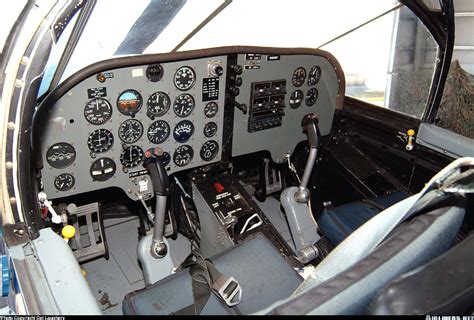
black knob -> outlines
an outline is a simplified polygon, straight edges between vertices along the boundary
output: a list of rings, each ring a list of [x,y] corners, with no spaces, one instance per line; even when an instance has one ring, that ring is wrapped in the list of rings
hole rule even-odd
[[[219,76],[219,77],[223,75],[224,71],[225,70],[221,67],[223,66],[217,65],[216,64],[213,68],[214,73],[218,76]]]
[[[235,203],[234,199],[231,198],[233,197],[229,197],[225,199],[223,203],[227,208],[231,208],[233,207]]]
[[[240,89],[234,86],[233,87],[229,87],[229,93],[230,93],[235,96],[238,96],[240,93]]]
[[[230,80],[235,83],[235,85],[239,87],[241,86],[243,81],[242,82],[242,78],[238,77],[234,76],[236,75],[231,75],[233,76],[230,76]]]
[[[230,67],[237,75],[241,75],[243,71],[243,69],[241,65],[233,65]]]

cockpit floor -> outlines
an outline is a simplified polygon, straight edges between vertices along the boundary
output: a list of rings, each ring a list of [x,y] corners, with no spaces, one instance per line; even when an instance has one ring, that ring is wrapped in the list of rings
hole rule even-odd
[[[82,264],[82,268],[87,272],[86,278],[99,306],[104,314],[109,315],[122,315],[122,302],[125,295],[130,292],[144,288],[145,284],[142,270],[139,264],[137,255],[138,235],[137,229],[139,225],[139,218],[121,218],[119,219],[109,219],[104,221],[105,230],[109,251],[109,261],[102,257]],[[190,245],[186,238],[180,235],[175,241],[168,239],[172,258],[175,266],[179,265],[190,252]]]

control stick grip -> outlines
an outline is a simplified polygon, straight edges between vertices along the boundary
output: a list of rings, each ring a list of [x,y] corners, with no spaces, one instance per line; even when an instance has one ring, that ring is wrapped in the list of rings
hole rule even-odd
[[[169,195],[169,190],[170,184],[168,175],[162,161],[162,153],[160,147],[155,149],[150,149],[145,152],[145,156],[144,165],[146,167],[150,174],[154,190],[156,195],[165,196]]]
[[[315,113],[311,113],[304,116],[302,121],[303,131],[307,133],[308,139],[309,144],[311,148],[317,148],[319,144],[321,135],[319,129],[318,125],[319,121],[318,119],[318,115],[314,114]]]

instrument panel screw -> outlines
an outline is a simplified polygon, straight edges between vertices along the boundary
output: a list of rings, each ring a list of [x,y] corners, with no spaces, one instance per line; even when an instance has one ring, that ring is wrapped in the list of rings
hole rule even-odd
[[[24,86],[24,81],[21,79],[16,79],[15,82],[15,86],[20,88]]]
[[[10,204],[16,204],[16,198],[15,197],[11,197],[9,200]]]
[[[13,163],[11,162],[6,162],[6,168],[8,169],[12,169],[13,167]]]
[[[29,63],[30,62],[30,58],[27,56],[23,56],[21,60],[21,64],[24,64],[25,65]]]
[[[15,124],[14,122],[10,122],[7,124],[7,128],[10,130],[14,130],[15,128]]]

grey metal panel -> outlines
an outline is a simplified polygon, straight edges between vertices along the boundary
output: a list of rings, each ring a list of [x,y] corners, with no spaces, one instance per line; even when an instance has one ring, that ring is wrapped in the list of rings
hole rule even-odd
[[[73,253],[65,241],[49,228],[40,230],[40,237],[32,241],[37,258],[40,263],[48,284],[60,313],[64,315],[73,314],[102,314],[96,302],[88,284],[82,274],[81,269]]]
[[[116,105],[117,98],[124,90],[131,89],[137,90],[144,100],[141,109],[133,118],[142,122],[144,131],[143,135],[134,145],[138,145],[145,151],[149,148],[158,146],[172,155],[175,149],[182,144],[175,141],[171,132],[170,136],[164,143],[157,145],[153,144],[148,140],[146,132],[150,124],[158,119],[167,121],[172,131],[176,124],[185,119],[192,121],[195,128],[194,134],[186,144],[193,146],[194,156],[191,162],[184,167],[177,167],[172,160],[169,166],[169,173],[220,161],[222,152],[222,142],[226,70],[227,56],[217,56],[211,58],[190,60],[182,62],[163,63],[164,77],[158,82],[149,82],[145,75],[146,66],[129,67],[108,71],[113,73],[113,78],[108,78],[104,83],[100,83],[95,76],[89,77],[77,85],[59,100],[51,110],[49,117],[49,123],[45,126],[42,139],[42,153],[45,166],[42,172],[44,188],[50,199],[97,190],[109,187],[120,187],[132,200],[137,200],[137,194],[140,188],[122,169],[120,158],[122,147],[122,142],[119,138],[118,133],[119,126],[122,122],[132,118],[119,112]],[[93,125],[86,121],[84,114],[84,108],[88,101],[87,88],[107,87],[107,98],[113,109],[111,119],[102,125]],[[202,88],[203,78],[209,78],[208,61],[220,61],[225,73],[220,77],[219,90],[219,99],[215,100],[219,106],[219,110],[216,116],[211,119],[206,118],[203,111],[205,104],[202,100]],[[46,152],[51,145],[60,142],[67,142],[73,145],[77,154],[76,158],[73,164],[63,169],[56,169],[50,166],[46,159]],[[106,129],[114,134],[114,144],[109,151],[97,154],[95,160],[91,157],[87,142],[89,134],[98,129]],[[151,120],[146,114],[146,103],[150,95],[161,90],[169,95],[171,102],[171,107],[165,115]],[[105,182],[93,181],[89,174],[90,167],[93,162],[101,157],[107,157],[113,159],[117,167],[115,175]],[[192,89],[185,92],[177,90],[173,82],[174,75],[177,69],[183,66],[188,66],[194,69],[196,74],[196,82]],[[185,118],[179,118],[173,111],[173,102],[177,96],[184,93],[190,93],[195,98],[195,108],[191,115]],[[205,162],[200,158],[199,151],[204,142],[211,139],[217,141],[220,147],[218,155],[211,161]],[[75,179],[75,187],[68,191],[58,191],[54,186],[54,180],[60,173],[71,173]],[[203,130],[206,123],[212,121],[219,125],[217,135],[209,139],[204,136]],[[150,195],[153,191],[150,177],[147,175],[136,178],[142,180],[146,180],[147,190],[141,192]],[[132,172],[143,170],[143,166],[140,165],[127,171]]]
[[[455,133],[451,131],[430,124],[422,123],[419,128],[416,140],[417,143],[439,152],[446,154],[454,158],[457,158],[465,156],[474,156],[474,140]]]
[[[267,149],[271,154],[273,161],[282,162],[286,153],[291,153],[299,142],[306,139],[306,135],[302,133],[301,121],[304,115],[311,113],[316,113],[320,115],[319,127],[322,135],[327,135],[330,131],[336,106],[336,102],[338,91],[338,79],[334,68],[324,57],[312,55],[282,55],[279,60],[267,61],[267,55],[262,55],[259,69],[244,69],[242,75],[243,83],[240,89],[240,95],[235,98],[237,102],[249,105],[252,82],[286,79],[287,94],[285,100],[285,115],[283,119],[282,126],[251,133],[247,132],[249,114],[245,115],[237,109],[234,113],[233,144],[232,155],[237,156]],[[295,69],[302,66],[307,72],[315,65],[320,66],[322,73],[320,81],[314,86],[320,92],[316,103],[311,107],[307,107],[304,101],[298,109],[289,108],[289,101],[291,93],[297,89],[302,90],[305,95],[310,88],[307,84],[307,76],[304,84],[296,89],[292,84],[291,79]],[[248,65],[251,61],[245,61],[245,54],[239,54],[237,63],[243,66]]]

